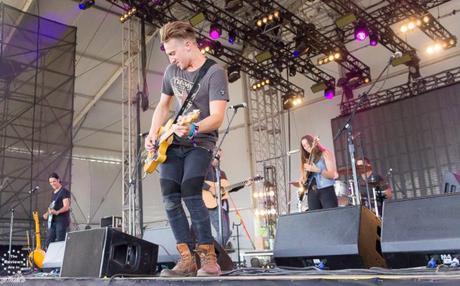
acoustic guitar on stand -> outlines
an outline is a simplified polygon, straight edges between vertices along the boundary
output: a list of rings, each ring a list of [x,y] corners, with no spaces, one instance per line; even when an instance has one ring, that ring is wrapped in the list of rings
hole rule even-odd
[[[170,119],[166,124],[159,129],[158,134],[159,135],[156,144],[159,147],[154,150],[148,152],[147,157],[144,162],[144,172],[149,174],[155,171],[158,166],[166,161],[166,154],[167,150],[172,143],[174,138],[175,124],[173,124],[173,119]],[[189,125],[195,122],[199,119],[200,111],[197,109],[179,117],[176,124],[178,125],[185,126]]]

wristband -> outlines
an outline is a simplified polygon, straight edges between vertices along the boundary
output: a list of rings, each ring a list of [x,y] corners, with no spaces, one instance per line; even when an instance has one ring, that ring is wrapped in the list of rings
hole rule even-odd
[[[193,139],[196,135],[198,132],[199,126],[193,123],[192,123],[190,127],[190,129],[187,137],[190,139]]]

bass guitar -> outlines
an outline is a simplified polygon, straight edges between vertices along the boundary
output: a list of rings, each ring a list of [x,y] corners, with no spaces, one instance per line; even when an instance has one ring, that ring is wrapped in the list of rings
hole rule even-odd
[[[149,151],[146,158],[144,162],[144,172],[149,174],[155,171],[158,166],[166,161],[167,156],[166,155],[167,150],[173,141],[174,128],[173,119],[170,119],[166,124],[159,129],[158,134],[158,139],[156,143],[158,147],[155,151]],[[199,119],[200,111],[196,109],[178,118],[177,125],[186,126],[191,124],[195,122]]]
[[[228,194],[237,191],[241,189],[250,183],[262,180],[264,178],[261,176],[257,176],[247,180],[237,183],[230,185],[228,185],[228,181],[224,179],[221,180],[221,196],[222,200],[228,199]],[[211,181],[205,181],[204,183],[209,186],[208,190],[203,189],[202,194],[204,203],[208,209],[213,209],[217,207],[217,202],[216,183]]]

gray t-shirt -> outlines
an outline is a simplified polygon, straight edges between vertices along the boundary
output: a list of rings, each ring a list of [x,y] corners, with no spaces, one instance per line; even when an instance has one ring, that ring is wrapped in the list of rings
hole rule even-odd
[[[200,81],[196,90],[192,97],[192,101],[183,113],[184,114],[195,109],[200,109],[200,114],[199,121],[209,116],[210,114],[209,102],[216,100],[229,100],[227,75],[224,69],[215,63],[208,70]],[[199,69],[195,71],[191,72],[179,69],[175,64],[170,64],[165,71],[162,86],[162,93],[176,97],[176,115],[189,93],[199,72]],[[194,142],[197,146],[212,150],[217,142],[218,134],[217,130],[210,133],[198,133],[193,142],[186,138],[180,138],[175,135],[174,144],[189,146],[193,146]]]

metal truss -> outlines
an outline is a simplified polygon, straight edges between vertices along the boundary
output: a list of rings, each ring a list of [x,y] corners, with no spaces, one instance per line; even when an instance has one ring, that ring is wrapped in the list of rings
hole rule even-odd
[[[271,87],[266,86],[262,89],[250,92],[249,97],[250,133],[252,145],[252,151],[256,164],[256,170],[258,174],[263,174],[265,178],[265,183],[262,192],[258,192],[259,196],[255,201],[255,206],[257,209],[257,219],[256,223],[261,230],[263,243],[264,248],[269,248],[270,240],[274,238],[274,231],[277,215],[287,213],[289,200],[287,192],[286,161],[286,147],[284,143],[285,134],[283,126],[281,99],[278,92]],[[254,82],[248,81],[248,89]]]
[[[230,65],[236,63],[240,65],[242,71],[259,80],[269,79],[272,86],[284,94],[292,91],[304,94],[304,90],[298,86],[288,81],[278,74],[266,69],[266,67],[259,63],[248,58],[241,53],[223,45],[219,45],[219,47],[215,47],[211,54],[225,63]],[[183,5],[182,1],[164,1],[163,6],[148,5],[144,5],[144,2],[152,3],[148,1],[136,1],[135,6],[145,18],[149,20],[150,23],[159,28],[170,21],[182,20],[171,15],[168,11],[177,7],[186,8],[188,7]],[[131,6],[121,6],[119,1],[107,0],[109,2],[128,12]],[[201,39],[205,39],[210,42],[213,42],[204,31],[196,31]],[[190,17],[190,11],[187,11],[185,16]],[[125,1],[129,3],[131,1]]]
[[[273,58],[268,60],[268,64],[261,63],[263,70],[272,73],[278,73],[276,65],[280,66],[284,69],[290,67],[294,67],[305,76],[315,82],[322,82],[334,84],[335,80],[333,77],[316,67],[308,58],[298,57],[296,58],[292,56],[292,51],[280,41],[273,40],[268,33],[257,33],[253,26],[235,16],[235,15],[218,6],[214,1],[202,0],[204,1],[193,0],[181,2],[185,6],[192,11],[201,11],[206,13],[208,20],[212,17],[218,18],[220,23],[229,31],[235,31],[238,37],[244,40],[245,44],[249,44],[260,52],[269,50]]]
[[[456,67],[427,77],[421,78],[416,81],[407,83],[397,86],[369,95],[367,99],[357,108],[357,111],[363,110],[379,106],[414,96],[454,84],[460,82],[460,68]],[[358,103],[358,98],[350,101],[345,105],[341,106],[341,115],[346,115],[351,113]]]
[[[0,219],[0,242],[8,242],[10,211],[14,207],[15,218],[13,226],[13,243],[24,245],[26,240],[25,230],[32,230],[32,211],[37,210],[41,213],[50,204],[48,196],[38,196],[39,192],[46,193],[49,189],[48,176],[52,171],[59,174],[64,185],[70,190],[71,186],[73,99],[76,29],[58,23],[43,21],[38,17],[0,3],[0,77]],[[63,31],[59,37],[52,38],[49,33],[43,33],[44,29]],[[40,190],[30,194],[34,186],[39,186]],[[34,26],[40,21],[43,26]]]
[[[291,47],[291,52],[287,55],[289,60],[294,60],[290,66],[297,66],[299,63],[292,57],[292,53],[296,44],[296,36],[301,35],[305,37],[305,42],[309,49],[308,56],[310,59],[312,53],[329,55],[333,51],[339,51],[342,59],[335,61],[346,70],[353,73],[360,73],[363,79],[366,78],[370,79],[371,77],[369,67],[347,51],[342,41],[333,41],[317,29],[314,24],[308,23],[275,1],[264,1],[262,2],[246,0],[247,3],[256,9],[263,15],[270,11],[277,10],[281,12],[283,24],[285,30],[284,35],[291,33],[291,36],[286,37],[293,39],[285,45]],[[360,82],[355,86],[357,87],[365,82]]]
[[[398,13],[392,17],[392,21],[399,20],[394,23],[410,18],[408,17],[416,17],[421,18],[426,15],[430,16],[429,23],[425,24],[422,20],[422,24],[418,28],[434,41],[448,41],[451,39],[455,39],[455,36],[446,29],[431,13],[416,1],[412,0],[399,1],[391,0],[386,0],[390,4],[386,7],[391,7]],[[446,47],[451,47],[455,45],[450,45]]]
[[[388,24],[388,23],[380,21],[380,20],[367,12],[362,8],[352,1],[348,0],[322,0],[325,4],[334,10],[338,13],[342,15],[349,13],[353,13],[357,18],[366,21],[367,28],[380,35],[380,43],[388,49],[393,52],[400,51],[400,52],[409,54],[415,58],[416,57],[416,53],[415,49],[408,44],[403,40],[396,35]]]
[[[141,85],[140,80],[140,21],[136,18],[132,18],[122,24],[122,43],[123,55],[122,62],[123,64],[122,77],[122,156],[123,160],[122,167],[123,180],[122,185],[122,211],[123,231],[132,235],[137,236],[141,235],[142,231],[141,219],[141,209],[139,197],[139,186],[137,178],[140,158],[136,144],[138,135],[136,127],[137,117],[136,106],[138,89]]]

